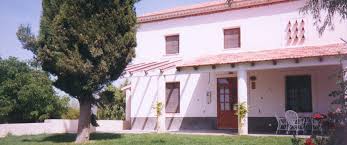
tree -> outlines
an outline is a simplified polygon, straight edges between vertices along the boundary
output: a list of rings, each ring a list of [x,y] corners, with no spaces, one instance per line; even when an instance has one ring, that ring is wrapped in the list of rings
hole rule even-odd
[[[45,71],[56,77],[54,86],[69,94],[69,95],[78,99],[80,106],[80,115],[76,140],[75,143],[81,143],[89,140],[90,123],[93,118],[91,114],[91,106],[99,101],[94,96],[106,85],[117,79],[134,56],[134,48],[136,44],[135,36],[137,23],[135,9],[134,5],[138,0],[42,0],[43,11],[40,23],[40,31],[37,38],[31,32],[29,27],[24,25],[20,26],[17,34],[18,39],[22,42],[24,48],[33,52],[37,60]]]
[[[97,113],[97,117],[100,119],[111,119],[124,120],[125,118],[125,92],[124,92],[119,88],[116,87],[112,85],[108,85],[106,89],[99,94],[99,95],[101,99],[99,107]]]
[[[300,9],[301,12],[305,14],[311,14],[313,17],[315,21],[314,23],[317,27],[318,32],[321,34],[324,32],[327,27],[331,28],[332,30],[334,27],[334,17],[335,15],[339,15],[341,19],[347,19],[347,1],[345,0],[307,0],[305,6]]]
[[[3,123],[8,122],[12,123],[21,122],[37,122],[42,121],[49,118],[60,118],[62,114],[67,108],[68,101],[67,98],[60,99],[59,97],[54,94],[52,83],[47,74],[41,71],[35,70],[23,62],[18,61],[16,58],[8,58],[10,59],[0,60],[0,122]]]
[[[327,28],[334,29],[334,19],[336,15],[340,16],[341,20],[347,20],[347,0],[308,0],[305,4],[299,11],[305,14],[310,14],[313,16],[314,22],[320,35],[322,35]],[[338,109],[333,112],[330,112],[328,116],[332,120],[331,126],[335,126],[329,132],[328,144],[334,145],[337,144],[346,144],[347,142],[345,135],[347,132],[347,126],[346,128],[347,120],[347,113],[346,86],[347,82],[345,81],[346,75],[346,70],[339,70],[337,73],[338,79],[337,84],[339,88],[331,93],[330,96],[335,97],[335,98],[332,104],[338,105]],[[341,63],[346,57],[342,55],[340,59]],[[342,68],[342,62],[341,65]]]

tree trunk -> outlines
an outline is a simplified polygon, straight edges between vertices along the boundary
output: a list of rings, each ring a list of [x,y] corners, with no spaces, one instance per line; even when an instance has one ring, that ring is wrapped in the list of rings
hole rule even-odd
[[[89,101],[80,101],[80,116],[78,122],[78,127],[77,136],[75,142],[76,143],[84,143],[88,141],[89,141],[90,133],[90,129],[91,111],[91,102]]]

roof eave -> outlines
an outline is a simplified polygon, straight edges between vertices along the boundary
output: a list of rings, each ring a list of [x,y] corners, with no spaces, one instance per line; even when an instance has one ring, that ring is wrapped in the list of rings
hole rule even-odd
[[[195,16],[211,14],[216,13],[233,10],[248,8],[261,6],[274,4],[292,1],[297,1],[295,0],[251,0],[247,1],[238,1],[234,3],[233,3],[229,6],[225,3],[216,4],[208,6],[195,8],[191,9],[186,9],[175,11],[166,12],[149,15],[139,16],[138,19],[138,23],[147,23],[159,21],[165,21],[165,20],[181,18]]]

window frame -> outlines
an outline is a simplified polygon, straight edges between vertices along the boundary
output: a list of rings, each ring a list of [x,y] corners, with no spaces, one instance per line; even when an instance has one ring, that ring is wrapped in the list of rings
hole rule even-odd
[[[285,83],[285,111],[290,110],[297,111],[295,112],[302,113],[312,113],[313,111],[313,96],[312,75],[306,74],[302,74],[304,75],[289,75],[285,76]],[[295,107],[290,106],[289,102],[288,101],[288,86],[287,82],[289,77],[308,77],[309,83],[308,81],[309,89],[309,93],[308,91],[309,96],[308,96],[310,100],[309,104],[303,104],[305,105],[309,105],[309,108],[307,110],[303,109],[299,110],[300,109],[292,109]],[[296,99],[297,101],[299,100],[300,102],[305,99]],[[301,104],[296,103],[294,104],[297,104],[298,106]],[[300,108],[305,108],[306,107],[302,107]],[[302,84],[302,82],[299,83]],[[297,107],[299,108],[301,107]]]
[[[164,36],[165,44],[165,56],[179,55],[180,53],[180,34],[169,34],[171,35],[166,35]],[[168,50],[167,52],[168,48],[168,44],[167,46],[168,40],[167,42],[168,37],[175,37],[176,35],[178,39],[177,44],[178,42],[177,47],[177,52],[175,53],[168,53]]]
[[[224,50],[236,49],[240,49],[241,47],[241,28],[239,27],[232,27],[228,28],[224,28],[223,31],[223,46]],[[226,37],[225,39],[226,33],[225,35],[226,31],[231,30],[235,30],[233,29],[238,29],[238,44],[240,44],[236,47],[227,47],[226,44]]]
[[[170,82],[165,82],[165,107],[164,105],[165,113],[172,114],[176,114],[182,112],[180,111],[181,107],[181,103],[180,105],[181,101],[180,103],[181,99],[181,85],[179,81],[174,81]],[[176,111],[167,111],[166,107],[167,107],[168,102],[167,98],[168,97],[167,94],[166,90],[167,91],[168,89],[167,88],[167,84],[178,84],[178,98],[177,103],[178,107]]]

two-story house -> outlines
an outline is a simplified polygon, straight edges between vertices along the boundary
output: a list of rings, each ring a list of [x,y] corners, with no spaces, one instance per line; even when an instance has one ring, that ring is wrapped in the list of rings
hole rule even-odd
[[[331,102],[332,98],[328,96],[331,91],[337,89],[336,83],[337,79],[336,74],[337,70],[346,67],[347,63],[343,61],[341,66],[339,55],[347,53],[340,38],[347,39],[347,22],[338,18],[334,19],[335,30],[328,29],[321,37],[317,31],[312,16],[300,14],[299,9],[305,5],[305,0],[236,0],[229,6],[222,0],[175,8],[147,14],[138,17],[139,26],[137,32],[137,38],[136,57],[133,63],[126,68],[126,75],[131,83],[127,88],[127,117],[133,130],[155,130],[158,125],[161,130],[173,131],[179,130],[234,129],[238,129],[241,134],[256,131],[272,131],[276,126],[275,114],[283,117],[286,110],[294,110],[304,117],[316,112],[325,113],[331,109]],[[245,103],[248,109],[243,125],[239,124],[238,117],[235,113],[236,104]],[[157,102],[161,102],[164,106],[157,125],[156,111],[154,107]]]

